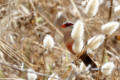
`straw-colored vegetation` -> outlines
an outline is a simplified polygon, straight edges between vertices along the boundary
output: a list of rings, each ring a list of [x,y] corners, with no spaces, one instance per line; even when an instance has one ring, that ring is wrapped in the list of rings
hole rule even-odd
[[[120,0],[0,0],[0,80],[120,80],[120,24],[119,20],[120,6]],[[62,28],[61,25],[66,22],[73,22],[73,27]],[[89,56],[92,60],[94,64],[88,62],[84,62],[83,59],[86,60],[85,56]]]

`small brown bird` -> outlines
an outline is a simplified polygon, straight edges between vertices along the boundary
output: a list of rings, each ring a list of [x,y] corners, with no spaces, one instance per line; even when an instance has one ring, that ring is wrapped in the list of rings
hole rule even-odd
[[[63,29],[64,37],[64,41],[67,48],[71,53],[77,57],[79,58],[77,59],[81,59],[84,63],[86,66],[91,65],[91,68],[97,68],[97,66],[90,56],[87,54],[87,51],[83,51],[82,54],[81,56],[80,54],[80,56],[75,53],[72,49],[72,47],[74,40],[72,40],[71,36],[72,28],[74,24],[70,22],[66,22],[61,25],[61,26],[64,30]]]

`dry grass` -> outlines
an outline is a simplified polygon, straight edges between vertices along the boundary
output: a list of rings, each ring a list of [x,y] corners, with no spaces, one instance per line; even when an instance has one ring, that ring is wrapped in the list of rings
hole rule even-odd
[[[17,80],[17,78],[27,79],[27,73],[28,73],[27,69],[31,68],[35,70],[35,72],[38,76],[38,80],[47,80],[52,73],[56,73],[61,79],[59,80],[119,80],[120,78],[120,52],[119,54],[120,47],[119,49],[120,42],[114,38],[116,34],[120,34],[120,29],[117,30],[112,36],[108,37],[102,46],[94,51],[94,54],[90,54],[90,55],[96,63],[97,63],[102,66],[103,63],[110,61],[114,62],[116,67],[112,74],[108,76],[102,75],[101,72],[80,72],[76,73],[72,67],[69,65],[75,60],[76,56],[70,53],[66,48],[64,44],[63,39],[64,33],[65,31],[60,27],[62,23],[66,21],[70,21],[74,22],[79,19],[83,20],[85,24],[85,37],[84,41],[87,42],[88,39],[97,34],[99,34],[103,33],[101,30],[101,25],[108,22],[108,18],[110,21],[114,20],[118,20],[118,16],[115,15],[113,11],[109,11],[111,9],[106,6],[107,2],[107,0],[105,0],[103,4],[101,5],[97,14],[95,17],[89,17],[85,14],[84,13],[84,9],[86,5],[82,6],[81,3],[82,2],[86,0],[0,0],[0,55],[0,79],[4,80],[6,79]],[[51,34],[55,41],[55,45],[52,51],[48,51],[43,45],[43,41],[44,37],[47,34]],[[107,50],[111,52],[112,53],[106,54],[102,54]],[[57,14],[62,13],[61,17]],[[80,63],[83,61],[79,60],[77,61]],[[113,4],[112,7],[114,8]],[[73,10],[75,9],[76,11]]]

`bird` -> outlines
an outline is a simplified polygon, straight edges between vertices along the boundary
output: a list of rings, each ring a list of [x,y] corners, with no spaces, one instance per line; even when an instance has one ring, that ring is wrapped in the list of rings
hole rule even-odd
[[[80,54],[82,55],[77,54],[72,50],[72,46],[74,42],[75,41],[71,38],[71,34],[74,23],[73,23],[69,21],[65,22],[61,25],[61,28],[63,28],[62,33],[63,31],[64,37],[64,41],[65,45],[70,52],[75,56],[78,58],[75,60],[75,61],[79,59],[81,59],[86,66],[92,65],[91,66],[90,70],[92,68],[97,68],[97,66],[93,59],[87,54],[87,50],[85,48],[83,51],[82,50]]]

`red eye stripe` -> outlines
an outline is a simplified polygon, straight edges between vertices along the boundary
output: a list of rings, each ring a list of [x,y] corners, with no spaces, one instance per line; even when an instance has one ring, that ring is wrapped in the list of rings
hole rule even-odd
[[[70,22],[65,22],[67,23],[61,24],[63,25],[60,27],[65,28],[72,26],[74,24]]]

